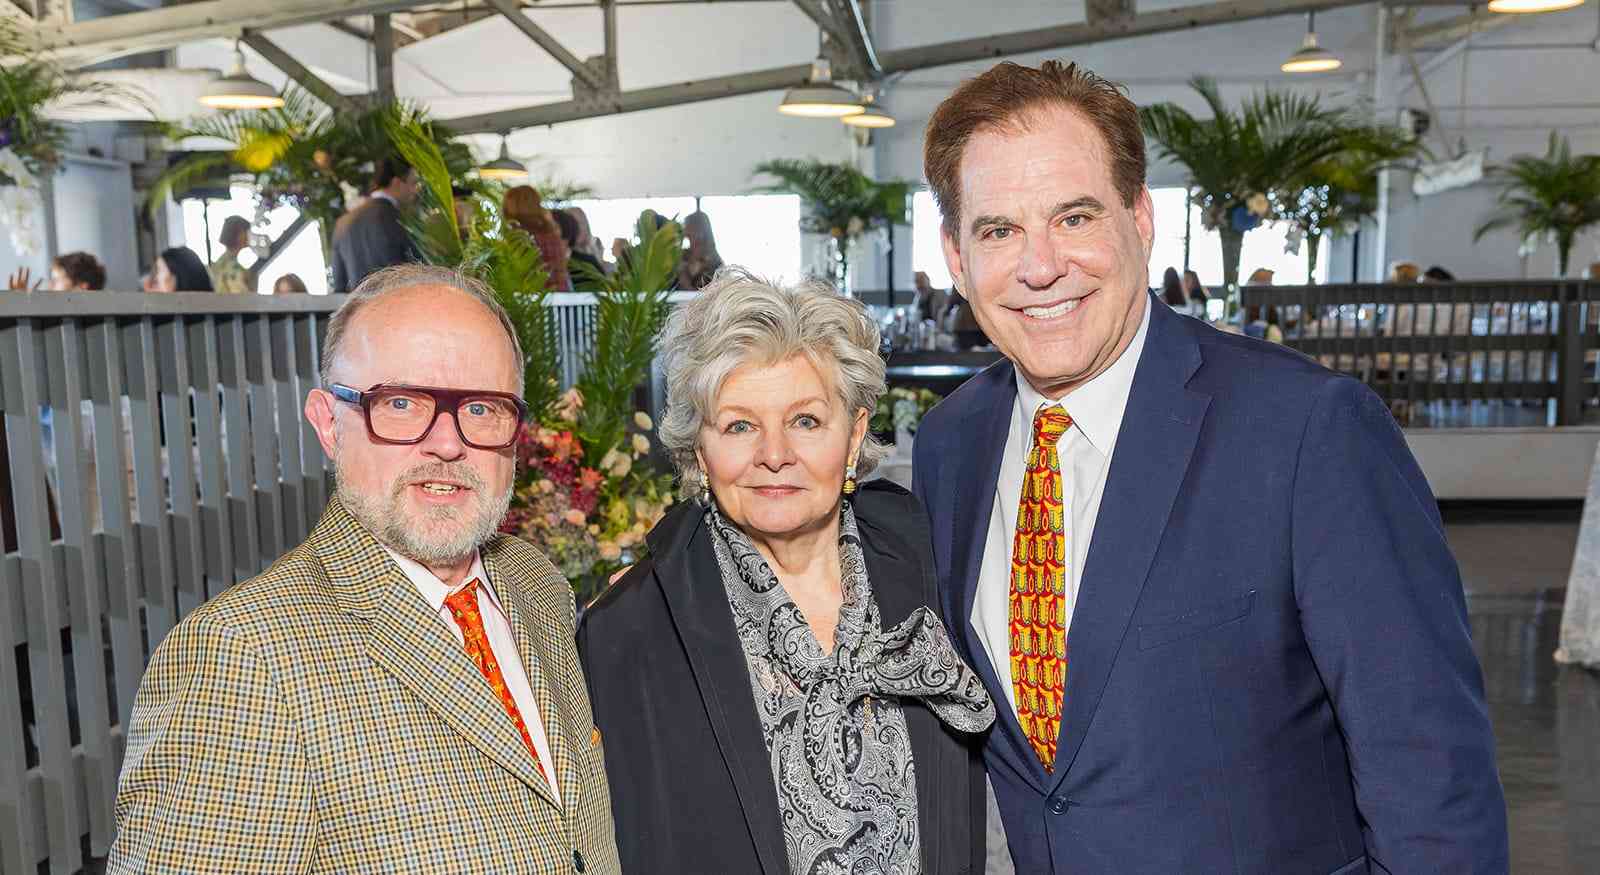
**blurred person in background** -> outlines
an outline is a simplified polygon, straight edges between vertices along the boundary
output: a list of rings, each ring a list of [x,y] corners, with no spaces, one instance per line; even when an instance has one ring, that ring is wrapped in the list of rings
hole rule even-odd
[[[714,234],[708,215],[700,211],[696,211],[686,216],[682,223],[683,233],[688,246],[678,266],[677,285],[681,290],[698,290],[706,286],[723,265],[723,261],[717,250]]]
[[[563,241],[569,250],[568,271],[573,290],[578,291],[591,291],[599,286],[592,275],[575,267],[578,264],[586,264],[602,278],[605,274],[604,264],[589,253],[579,248],[577,244],[581,233],[580,225],[567,209],[551,211],[551,215],[558,227]]]
[[[246,294],[255,291],[248,272],[238,261],[238,255],[249,243],[250,222],[241,216],[231,216],[224,221],[219,237],[219,242],[224,248],[224,253],[211,263],[209,270],[214,290],[218,293],[229,294]]]
[[[1388,282],[1394,284],[1413,284],[1419,281],[1421,270],[1420,266],[1413,262],[1407,261],[1396,261],[1391,264]]]
[[[1194,270],[1184,270],[1182,278],[1183,286],[1188,299],[1194,307],[1198,318],[1207,318],[1207,306],[1210,296]]]
[[[914,285],[916,293],[916,313],[919,321],[932,320],[937,323],[941,321],[947,313],[950,296],[946,291],[933,287],[930,277],[923,271],[915,271],[914,276]]]
[[[1190,303],[1178,271],[1174,267],[1169,267],[1164,270],[1162,286],[1162,297],[1165,303],[1178,313],[1192,314]]]
[[[49,291],[96,291],[105,289],[106,273],[104,266],[91,254],[82,251],[63,254],[52,260],[48,287]],[[29,269],[23,267],[8,278],[8,288],[13,291],[30,291],[38,288],[44,283],[44,279],[34,280]]]
[[[370,274],[389,266],[418,260],[416,249],[401,220],[402,210],[415,202],[421,187],[415,170],[400,158],[386,158],[379,162],[372,179],[370,196],[337,220],[333,233],[333,279],[331,291],[346,294]]]
[[[520,185],[506,191],[503,203],[503,214],[508,221],[532,237],[540,252],[549,280],[549,288],[553,291],[572,291],[572,283],[567,267],[570,251],[561,236],[559,228],[550,211],[543,206],[540,193],[531,186]]]
[[[272,292],[274,295],[293,294],[306,294],[308,290],[302,279],[293,273],[287,273],[277,279],[274,284]]]
[[[1456,277],[1451,272],[1439,265],[1435,265],[1429,267],[1422,275],[1421,281],[1425,283],[1452,283],[1456,281]]]
[[[563,211],[571,215],[579,223],[579,232],[578,241],[574,249],[588,254],[608,274],[614,269],[614,265],[605,260],[605,249],[599,240],[593,236],[589,220],[584,210],[577,206],[567,206]]]
[[[144,282],[144,291],[154,293],[193,292],[214,292],[209,271],[200,256],[187,247],[174,247],[162,251],[155,261]]]

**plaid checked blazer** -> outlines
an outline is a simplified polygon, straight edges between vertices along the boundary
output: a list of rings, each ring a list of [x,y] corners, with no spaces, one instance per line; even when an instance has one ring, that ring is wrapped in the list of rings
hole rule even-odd
[[[136,696],[116,807],[118,828],[108,872],[491,873],[617,873],[619,866],[603,755],[575,649],[573,595],[559,572],[535,549],[514,537],[498,536],[482,549],[484,567],[509,616],[549,740],[563,806],[558,806],[508,716],[461,647],[370,533],[333,500],[310,538],[260,575],[209,600],[176,627],[156,651]]]

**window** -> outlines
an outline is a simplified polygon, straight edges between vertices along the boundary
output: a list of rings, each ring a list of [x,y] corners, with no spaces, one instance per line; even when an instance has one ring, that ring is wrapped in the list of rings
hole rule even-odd
[[[251,219],[257,214],[253,189],[246,185],[232,185],[229,199],[184,199],[181,204],[184,220],[184,244],[196,252],[208,265],[223,253],[217,238],[226,219],[236,215]],[[311,293],[324,294],[328,292],[327,267],[317,223],[306,226],[258,279],[258,292],[270,293],[276,279],[286,273],[295,273],[303,280]],[[268,211],[264,227],[251,227],[252,236],[263,235],[270,241],[278,239],[298,217],[298,209],[286,206]],[[255,264],[259,257],[248,247],[239,256],[240,265],[248,268]]]
[[[728,195],[700,197],[699,208],[709,217],[720,255],[726,264],[744,266],[759,276],[779,281],[793,282],[801,278],[800,198],[793,195]],[[640,211],[649,208],[668,218],[681,219],[697,209],[694,197],[655,198],[580,199],[568,205],[583,208],[589,220],[592,235],[605,246],[609,256],[611,241],[616,238],[632,238]]]
[[[1151,285],[1159,285],[1166,267],[1185,270],[1185,209],[1188,191],[1178,186],[1151,189],[1155,215],[1155,237],[1148,267]],[[1304,245],[1298,253],[1285,252],[1288,226],[1279,224],[1263,225],[1245,235],[1241,261],[1241,283],[1256,269],[1264,267],[1275,271],[1275,282],[1280,285],[1304,285],[1307,275]],[[913,195],[913,270],[926,272],[937,289],[951,286],[939,236],[940,216],[930,191],[923,190]],[[1188,204],[1189,240],[1187,266],[1197,272],[1203,284],[1212,289],[1223,284],[1220,235],[1201,226],[1201,209]],[[1329,245],[1324,237],[1315,274],[1319,282],[1326,280]]]

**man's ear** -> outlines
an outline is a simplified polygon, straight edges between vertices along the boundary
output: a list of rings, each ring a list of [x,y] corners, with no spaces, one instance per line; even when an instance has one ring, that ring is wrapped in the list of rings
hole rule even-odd
[[[959,241],[946,223],[941,223],[940,240],[948,271],[951,277],[954,290],[960,297],[966,298],[966,284],[964,280],[964,269]]]
[[[1141,187],[1133,205],[1135,222],[1144,247],[1145,260],[1148,262],[1153,250],[1154,229],[1154,213],[1153,202],[1148,187]]]
[[[336,458],[336,450],[337,444],[335,414],[338,401],[328,391],[318,388],[308,392],[303,411],[305,418],[315,431],[325,454],[331,459]]]

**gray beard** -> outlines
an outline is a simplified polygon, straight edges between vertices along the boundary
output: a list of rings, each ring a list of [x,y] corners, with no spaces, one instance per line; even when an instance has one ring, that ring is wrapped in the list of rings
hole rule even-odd
[[[336,494],[343,507],[384,545],[407,558],[429,567],[453,564],[470,556],[496,534],[500,522],[508,511],[513,489],[510,485],[498,495],[487,494],[481,477],[468,466],[454,467],[442,464],[425,464],[412,468],[396,478],[388,496],[379,496],[358,492],[338,475],[338,463],[335,459]],[[451,508],[425,509],[415,517],[408,514],[402,496],[408,485],[431,476],[465,482],[473,490],[474,500],[465,520]]]

